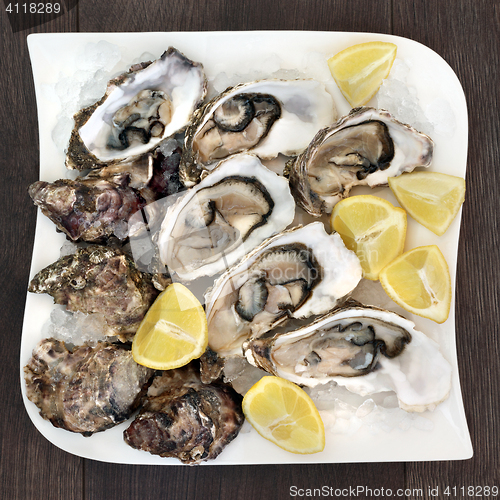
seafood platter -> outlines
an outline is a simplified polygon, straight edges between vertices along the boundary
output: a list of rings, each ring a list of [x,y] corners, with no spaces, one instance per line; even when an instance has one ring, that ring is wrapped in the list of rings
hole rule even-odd
[[[453,292],[449,317],[441,324],[405,311],[388,297],[378,282],[363,278],[359,260],[330,226],[330,213],[341,198],[369,193],[398,205],[386,179],[417,169],[465,177],[468,133],[465,98],[458,79],[446,62],[429,48],[406,38],[367,33],[270,32],[67,34],[29,35],[28,40],[37,97],[40,144],[40,180],[28,187],[31,200],[39,208],[21,346],[21,386],[26,409],[35,426],[54,445],[76,455],[105,462],[161,465],[196,464],[322,463],[466,459],[473,455],[464,413],[457,362],[454,299],[460,214],[443,236],[438,236],[408,217],[405,251],[423,245],[438,245],[448,264]],[[163,372],[135,363],[129,344],[155,298],[172,282],[184,284],[203,305],[208,323],[208,347],[201,358],[183,367]],[[258,379],[274,374],[304,387],[319,410],[326,432],[325,450],[311,455],[291,454],[260,436],[244,418],[240,399]],[[378,93],[364,106],[351,109],[328,69],[328,59],[349,46],[374,40],[397,44],[397,59]],[[331,166],[326,174],[320,163],[328,157]]]

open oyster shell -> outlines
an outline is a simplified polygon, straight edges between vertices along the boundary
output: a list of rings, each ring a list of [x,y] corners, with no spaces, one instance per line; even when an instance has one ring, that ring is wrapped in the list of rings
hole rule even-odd
[[[305,151],[287,164],[286,172],[289,176],[292,192],[299,206],[315,217],[325,213],[330,213],[337,202],[346,197],[354,186],[363,185],[373,187],[387,184],[387,179],[411,171],[417,166],[428,167],[432,161],[433,143],[429,137],[396,120],[387,111],[366,107],[360,107],[353,110],[333,125],[319,131]]]
[[[221,162],[217,168],[198,185],[189,190],[168,209],[158,237],[158,246],[161,260],[168,268],[170,273],[174,273],[182,280],[189,281],[204,276],[210,276],[225,270],[268,237],[282,230],[293,221],[295,210],[295,203],[289,189],[287,180],[264,167],[255,155],[242,154]]]
[[[390,390],[396,391],[400,407],[408,411],[423,411],[431,409],[448,397],[451,386],[451,367],[439,351],[437,344],[414,328],[414,323],[395,313],[372,306],[364,306],[350,298],[345,304],[316,320],[311,324],[296,330],[266,338],[251,339],[243,344],[245,356],[250,363],[273,374],[305,386],[312,387],[333,381],[362,396]]]
[[[273,159],[280,153],[287,155],[295,155],[304,149],[320,128],[330,124],[337,116],[332,97],[321,83],[313,80],[261,80],[229,88],[196,111],[192,124],[186,131],[185,147],[180,170],[181,181],[188,187],[194,185],[220,160],[235,154],[248,151],[264,159]]]
[[[305,318],[328,311],[355,288],[361,278],[361,266],[355,254],[347,250],[338,234],[327,234],[322,223],[316,222],[303,227],[297,227],[270,238],[244,257],[238,264],[222,275],[206,293],[205,298],[208,325],[209,347],[223,357],[242,353],[241,347],[244,340],[252,336],[258,336],[290,318]]]
[[[130,71],[110,81],[105,94],[100,101],[89,107],[83,109],[74,116],[75,124],[67,151],[66,167],[81,170],[101,167],[107,164],[131,159],[152,150],[163,140],[183,130],[190,122],[193,112],[202,102],[206,94],[206,78],[202,65],[191,61],[171,46],[157,61],[138,64],[132,67]]]

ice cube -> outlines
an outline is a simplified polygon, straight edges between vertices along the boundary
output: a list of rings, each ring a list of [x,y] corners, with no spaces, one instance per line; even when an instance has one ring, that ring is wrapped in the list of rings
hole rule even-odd
[[[230,80],[228,76],[225,72],[222,72],[215,76],[214,81],[213,79],[212,85],[216,92],[219,93],[223,92],[224,90],[230,86],[231,86]]]
[[[88,43],[84,49],[83,55],[79,61],[79,67],[84,70],[92,71],[96,71],[96,69],[103,68],[110,70],[121,61],[122,57],[120,48],[116,45],[101,39],[98,43]]]
[[[360,418],[364,418],[374,410],[376,406],[374,401],[372,399],[368,399],[362,403],[358,408],[356,411],[356,417]]]
[[[456,126],[456,118],[453,109],[448,101],[442,98],[436,98],[426,107],[425,114],[427,118],[433,126],[436,133],[448,138],[453,137]]]

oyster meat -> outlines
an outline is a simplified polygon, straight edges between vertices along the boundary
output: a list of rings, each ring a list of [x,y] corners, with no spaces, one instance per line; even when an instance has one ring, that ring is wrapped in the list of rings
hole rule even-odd
[[[415,324],[395,313],[371,306],[364,306],[350,298],[345,304],[316,320],[311,324],[293,331],[267,338],[251,339],[244,343],[245,356],[250,363],[273,374],[305,386],[312,387],[333,381],[353,392],[363,395],[392,390],[396,392],[400,407],[408,411],[423,411],[431,409],[448,397],[451,385],[451,367],[439,351],[437,344],[414,328]]]
[[[330,124],[336,119],[336,110],[331,96],[326,90],[323,84],[313,80],[263,80],[236,86],[228,89],[196,111],[192,124],[186,131],[185,147],[180,169],[181,181],[188,187],[193,185],[212,168],[217,161],[238,153],[249,151],[263,159],[272,159],[280,153],[287,155],[297,154],[304,149],[320,128]]]
[[[75,254],[64,256],[38,273],[29,283],[29,291],[36,293],[47,293],[53,297],[55,303],[65,305],[69,311],[80,311],[84,313],[99,313],[104,316],[108,327],[107,335],[116,336],[125,341],[132,338],[144,316],[158,294],[148,275],[138,270],[133,260],[121,251],[112,248],[94,245],[76,250]]]
[[[168,266],[170,274],[174,273],[182,280],[188,281],[204,276],[210,276],[225,270],[266,238],[282,230],[291,223],[294,217],[295,205],[289,189],[287,180],[264,167],[255,155],[242,154],[221,162],[217,168],[199,184],[189,190],[169,208],[162,224],[158,239],[158,245],[161,261]]]
[[[174,457],[185,463],[193,463],[216,458],[222,451],[238,434],[244,419],[241,407],[241,397],[231,387],[221,384],[202,384],[198,374],[191,364],[179,369],[166,371],[155,379],[149,391],[149,396],[139,414],[132,423],[124,432],[124,439],[131,447],[165,457]]]
[[[286,170],[289,176],[292,192],[299,206],[315,217],[325,213],[330,213],[337,202],[348,196],[352,187],[362,185],[373,187],[388,184],[387,178],[411,171],[417,166],[428,167],[432,161],[433,143],[429,137],[394,119],[387,111],[366,107],[354,108],[336,123],[319,131],[305,151],[287,164]]]
[[[53,339],[43,339],[33,351],[32,357],[24,368],[27,396],[40,410],[41,416],[57,427],[88,436],[112,427],[128,419],[141,402],[154,372],[150,369],[135,363],[130,350],[114,344],[100,343],[95,347],[83,346],[69,350],[63,342]]]
[[[361,278],[361,266],[355,254],[347,250],[338,234],[327,234],[322,223],[316,222],[303,227],[297,227],[270,238],[244,257],[239,263],[222,275],[206,293],[205,300],[208,325],[209,347],[223,357],[242,353],[241,347],[244,340],[251,336],[258,336],[290,318],[305,318],[328,311],[355,288]]]
[[[191,120],[193,112],[202,102],[206,94],[206,79],[202,64],[191,61],[171,46],[158,60],[133,66],[130,71],[110,81],[105,94],[101,100],[93,105],[83,109],[74,116],[75,126],[71,136],[66,159],[66,166],[71,169],[83,170],[94,168],[136,157],[154,149],[161,141],[183,130]]]

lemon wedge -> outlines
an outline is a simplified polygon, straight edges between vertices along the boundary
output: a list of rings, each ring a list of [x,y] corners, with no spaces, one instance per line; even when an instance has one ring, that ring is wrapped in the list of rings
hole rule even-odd
[[[448,266],[442,253],[436,245],[418,247],[403,254],[392,262],[381,271],[379,278],[384,289],[391,299],[406,310],[415,314],[432,320],[438,323],[442,323],[448,319],[451,301],[451,281]]]
[[[405,210],[395,207],[389,201],[370,195],[361,195],[347,198],[336,204],[331,216],[331,229],[338,232],[347,248],[355,252],[359,259],[363,270],[363,277],[372,280],[378,280],[380,271],[388,264],[403,252],[407,224]]]
[[[246,394],[243,400],[242,406],[245,416],[252,426],[264,437],[284,449],[293,453],[302,454],[310,454],[322,451],[325,445],[325,435],[324,426],[318,411],[310,397],[303,390],[293,383],[282,378],[271,376],[265,376],[256,383]]]
[[[207,347],[208,341],[208,331],[206,315],[202,306],[195,296],[183,285],[179,283],[172,283],[157,298],[142,321],[134,337],[132,345],[132,352],[134,360],[139,364],[155,369],[166,370],[180,367],[201,356]]]
[[[418,222],[440,236],[446,231],[457,214],[465,198],[465,182],[463,178],[435,172],[425,172],[421,171],[404,174],[398,177],[392,177],[388,179],[389,185],[401,206]]]
[[[351,46],[340,52],[328,60],[330,71],[342,93],[352,107],[362,106],[368,102],[378,91],[382,82],[389,74],[397,53],[397,46],[392,43],[374,41]]]

